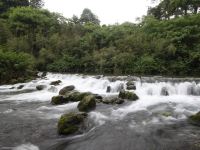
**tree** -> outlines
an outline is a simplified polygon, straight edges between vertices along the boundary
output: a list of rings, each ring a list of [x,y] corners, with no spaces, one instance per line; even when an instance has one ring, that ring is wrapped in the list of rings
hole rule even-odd
[[[99,25],[100,23],[100,22],[97,16],[92,13],[90,9],[86,8],[85,8],[82,13],[80,18],[80,22],[83,24],[88,23],[93,23]]]
[[[25,6],[29,6],[29,1],[27,0],[0,0],[0,14],[4,13],[5,12],[9,9],[13,7]]]
[[[35,8],[39,8],[43,7],[44,3],[43,0],[30,0],[29,5]]]

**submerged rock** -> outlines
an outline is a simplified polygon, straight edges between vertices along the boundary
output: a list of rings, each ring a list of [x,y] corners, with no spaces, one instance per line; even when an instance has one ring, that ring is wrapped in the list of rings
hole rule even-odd
[[[198,113],[189,117],[189,121],[190,123],[195,125],[200,126],[200,112],[198,112]]]
[[[164,96],[169,96],[169,93],[166,87],[163,87],[161,90],[161,95]]]
[[[46,88],[46,86],[44,85],[37,85],[36,88],[38,90],[42,90]]]
[[[102,101],[102,103],[107,104],[120,104],[124,103],[124,100],[120,98],[116,97],[107,97],[106,99],[105,97]]]
[[[59,95],[64,95],[71,91],[73,91],[75,88],[75,86],[71,85],[69,86],[67,86],[63,88],[59,91]]]
[[[56,96],[52,97],[51,102],[52,105],[59,105],[64,104],[69,102],[68,99],[67,99],[63,96],[61,95]]]
[[[77,132],[80,131],[81,127],[84,126],[84,121],[87,116],[87,114],[85,113],[68,113],[70,114],[66,114],[62,115],[58,122],[58,133],[64,135],[69,135]]]
[[[140,98],[135,94],[135,93],[123,90],[121,91],[120,92],[118,96],[119,98],[124,99],[125,99],[129,100],[134,101]]]
[[[56,87],[55,86],[51,86],[48,90],[50,92],[56,93],[58,91]]]
[[[173,115],[172,114],[171,112],[164,112],[160,114],[165,117],[169,117]]]
[[[136,90],[135,82],[131,81],[129,81],[126,83],[127,89],[128,90]]]
[[[111,86],[107,86],[106,92],[109,93],[111,92]]]
[[[94,95],[89,95],[87,96],[86,96],[79,102],[78,107],[79,111],[87,112],[92,110],[95,109],[96,105],[96,103]]]
[[[56,80],[58,81],[53,81],[49,84],[52,85],[57,86],[58,85],[63,81],[60,80]]]

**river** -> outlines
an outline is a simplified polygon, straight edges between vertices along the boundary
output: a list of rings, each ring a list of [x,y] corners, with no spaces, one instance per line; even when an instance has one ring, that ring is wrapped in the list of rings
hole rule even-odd
[[[191,115],[197,113],[200,109],[200,79],[186,78],[141,77],[143,78],[127,76],[110,77],[102,76],[96,76],[69,74],[60,74],[48,73],[46,77],[37,79],[27,83],[21,83],[13,85],[4,85],[0,86],[0,149],[3,150],[200,150],[200,127],[195,126],[190,124],[187,119]],[[60,116],[65,113],[73,111],[77,111],[78,102],[55,106],[51,105],[50,101],[52,96],[58,95],[59,90],[63,87],[69,85],[74,85],[79,92],[90,92],[104,96],[102,97],[114,96],[118,94],[120,85],[126,86],[127,80],[133,80],[136,84],[136,88],[135,93],[139,96],[139,100],[133,102],[127,101],[123,104],[119,105],[109,105],[98,103],[96,109],[90,112],[87,121],[88,125],[83,134],[79,135],[65,136],[61,136],[57,134],[57,123]],[[50,85],[51,81],[61,80],[63,82],[60,85],[55,87]],[[36,85],[45,85],[45,89],[41,91],[36,90]],[[170,95],[164,96],[161,92],[164,87]],[[111,87],[111,93],[106,93],[107,85]],[[25,86],[21,89],[16,88],[21,85]]]

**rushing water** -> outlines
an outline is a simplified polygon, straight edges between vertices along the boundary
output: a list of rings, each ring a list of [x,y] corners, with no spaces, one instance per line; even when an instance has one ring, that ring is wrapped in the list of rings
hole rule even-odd
[[[196,150],[200,149],[200,128],[192,125],[188,123],[187,118],[200,110],[200,79],[177,79],[156,77],[152,78],[122,77],[85,76],[83,75],[70,75],[54,74],[48,73],[46,78],[34,80],[28,83],[23,83],[12,85],[8,85],[0,86],[0,149],[3,150],[89,150]],[[57,95],[61,88],[68,85],[74,85],[78,91],[83,92],[89,91],[104,96],[103,97],[117,95],[121,86],[126,86],[127,80],[134,80],[137,88],[135,92],[140,98],[137,102],[127,102],[121,105],[107,105],[99,103],[94,111],[89,113],[88,124],[88,129],[81,135],[67,136],[58,136],[56,127],[59,117],[64,113],[73,111],[77,111],[78,102],[57,106],[51,106],[50,101],[52,96]],[[63,82],[58,86],[54,87],[50,85],[50,81],[60,80]],[[46,85],[45,89],[41,91],[36,90],[36,85]],[[162,96],[163,87],[168,92],[169,96]],[[106,93],[107,86],[111,86],[111,93]],[[24,85],[23,89],[16,89],[20,85]]]

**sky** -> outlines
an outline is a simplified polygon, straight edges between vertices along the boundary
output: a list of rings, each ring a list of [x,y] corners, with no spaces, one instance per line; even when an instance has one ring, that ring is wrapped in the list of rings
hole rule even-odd
[[[80,16],[84,8],[88,8],[98,17],[101,22],[101,24],[109,24],[122,23],[127,21],[130,22],[136,22],[136,17],[141,17],[147,13],[148,6],[150,6],[150,0],[44,0],[45,4],[45,8],[53,12],[57,12],[68,18],[70,18],[74,15]]]

